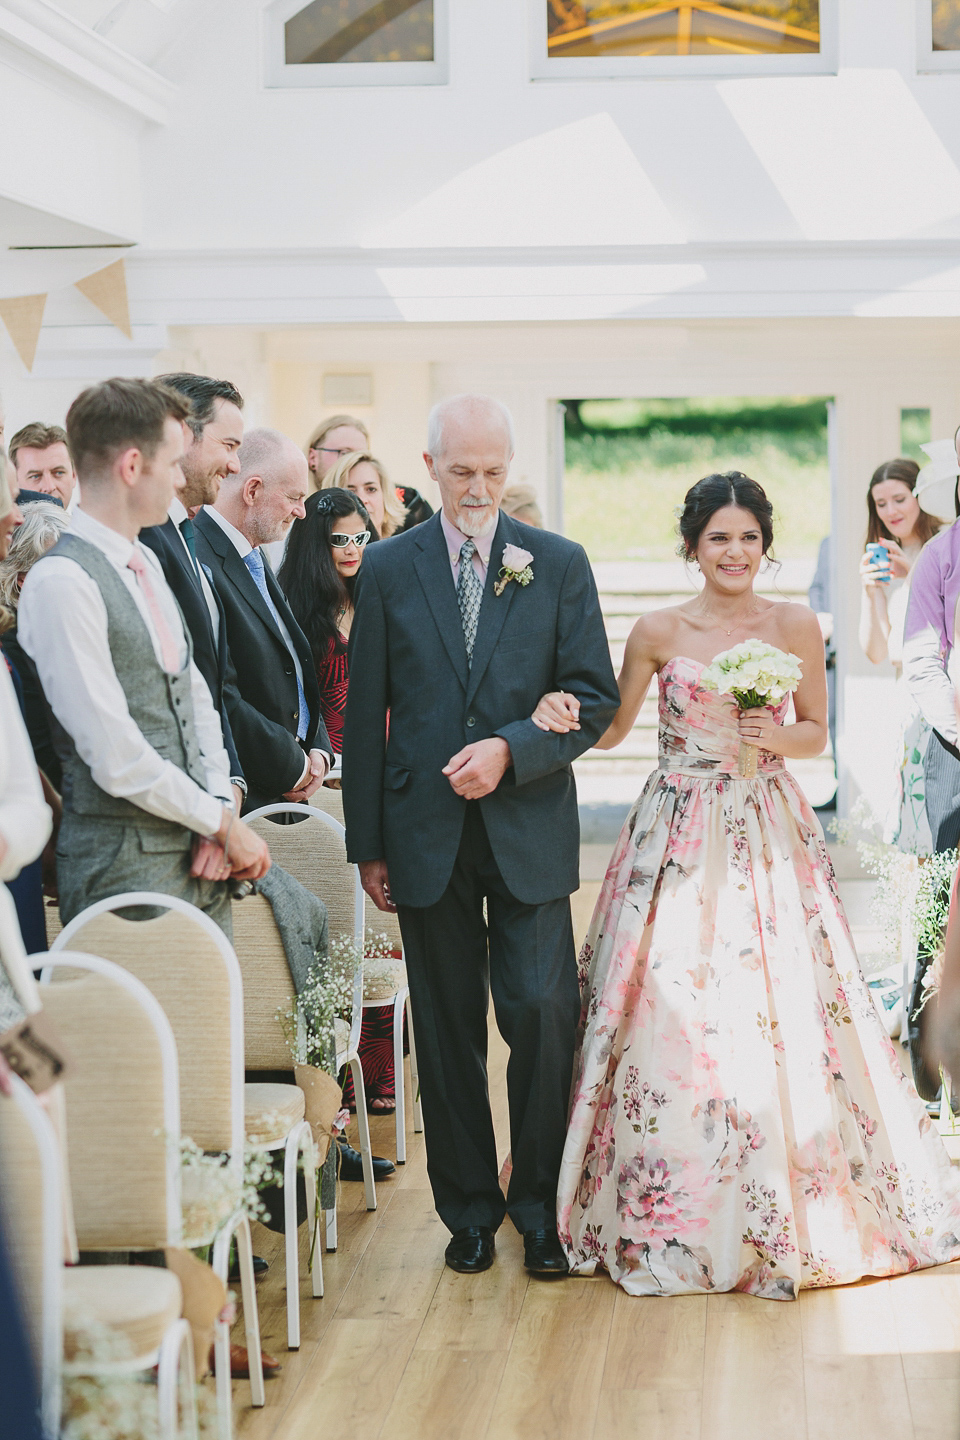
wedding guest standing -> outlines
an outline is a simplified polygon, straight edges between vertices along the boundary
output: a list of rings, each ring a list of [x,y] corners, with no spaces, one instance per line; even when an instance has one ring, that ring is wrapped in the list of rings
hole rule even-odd
[[[338,414],[328,418],[315,428],[307,445],[307,461],[313,483],[316,490],[322,489],[327,475],[345,456],[358,451],[363,452],[369,450],[370,438],[368,428],[361,419],[345,414]]]
[[[302,452],[286,437],[272,429],[249,431],[239,451],[239,473],[224,476],[215,504],[202,507],[195,520],[197,553],[202,563],[208,566],[223,606],[233,675],[225,693],[230,726],[248,789],[248,810],[282,799],[304,803],[323,781],[331,765],[330,745],[322,719],[319,689],[309,644],[260,548],[285,539],[295,519],[305,516],[304,503],[309,492],[307,466]]]
[[[278,580],[312,648],[320,691],[323,716],[334,754],[341,754],[348,687],[347,643],[353,620],[355,587],[366,545],[379,537],[362,504],[351,491],[330,489],[308,496],[305,519],[294,524]],[[365,1006],[359,1048],[368,1108],[371,1113],[391,1113],[396,1108],[393,1045],[393,1005]],[[349,1073],[344,1082],[344,1102],[353,1109],[355,1095]],[[339,787],[339,779],[329,783]]]
[[[328,474],[323,483],[324,489],[337,488],[345,489],[354,493],[364,506],[382,540],[402,531],[406,517],[406,510],[398,498],[396,490],[390,483],[383,465],[369,453],[360,451],[351,453],[341,459]]]
[[[221,720],[224,744],[230,763],[232,788],[238,808],[243,805],[247,788],[230,725],[226,694],[229,660],[225,619],[221,601],[198,557],[194,521],[202,505],[215,502],[224,478],[239,471],[238,454],[243,437],[242,396],[230,382],[183,372],[161,376],[158,381],[183,395],[192,409],[185,428],[186,448],[182,462],[185,486],[171,501],[165,524],[142,529],[139,540],[156,554],[190,631],[195,661],[204,678]]]
[[[891,661],[897,681],[900,732],[898,785],[894,804],[884,826],[884,840],[908,853],[929,854],[933,847],[925,808],[923,768],[931,727],[921,712],[903,677],[903,640],[910,589],[910,575],[924,545],[941,529],[941,522],[921,509],[915,490],[920,467],[912,460],[900,458],[883,463],[873,474],[867,493],[868,525],[865,552],[860,563],[862,596],[859,637],[863,652],[874,665]]]
[[[67,414],[68,431],[84,494],[71,528],[26,577],[19,612],[19,641],[34,661],[57,725],[56,740],[64,772],[64,812],[57,853],[60,912],[65,923],[93,901],[134,889],[174,894],[198,906],[230,933],[229,877],[258,878],[270,866],[265,844],[236,817],[220,723],[203,678],[191,658],[190,639],[156,557],[137,542],[140,528],[164,522],[173,495],[182,485],[183,421],[190,412],[182,396],[153,382],[115,378],[81,392]]]
[[[22,719],[22,701],[15,673],[4,655],[0,660],[0,880],[7,883],[13,896],[27,950],[47,948],[44,930],[40,854],[51,832],[51,811],[45,803],[40,778]],[[22,518],[9,482],[5,457],[0,449],[0,563],[7,556],[11,540]],[[0,1012],[3,1008],[3,971],[0,965]],[[0,1018],[0,1034],[14,1021]],[[0,606],[0,627],[3,623],[3,610]]]
[[[305,518],[293,525],[278,580],[293,613],[310,644],[320,695],[321,712],[334,755],[341,753],[348,680],[347,643],[353,619],[355,586],[366,544],[379,537],[362,503],[351,491],[329,489],[309,495],[305,503]]]
[[[77,502],[77,477],[73,459],[69,449],[66,432],[62,427],[35,422],[24,427],[12,437],[9,446],[9,458],[16,471],[17,484],[21,489],[56,499],[67,509],[72,509]]]

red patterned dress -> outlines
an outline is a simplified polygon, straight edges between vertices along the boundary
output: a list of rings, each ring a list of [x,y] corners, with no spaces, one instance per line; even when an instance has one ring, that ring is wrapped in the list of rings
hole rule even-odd
[[[368,1102],[376,1098],[392,1102],[395,1092],[393,1045],[393,1006],[389,1005],[365,1007],[359,1050]],[[347,639],[340,635],[329,640],[323,656],[317,667],[317,677],[321,698],[321,712],[332,747],[336,754],[342,753],[343,731],[348,685]],[[351,1109],[355,1108],[352,1078],[347,1071],[343,1085],[345,1102]]]

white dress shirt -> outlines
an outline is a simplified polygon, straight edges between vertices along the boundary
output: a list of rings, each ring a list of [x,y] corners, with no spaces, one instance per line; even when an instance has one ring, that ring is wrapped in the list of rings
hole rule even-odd
[[[115,672],[109,646],[107,609],[98,585],[78,564],[62,556],[46,556],[33,566],[24,583],[18,614],[18,639],[36,664],[47,700],[101,790],[205,836],[220,828],[223,801],[232,804],[228,758],[223,745],[221,722],[202,674],[191,660],[190,687],[196,733],[206,778],[205,790],[175,764],[162,758],[147,741],[129,713],[126,696]],[[129,563],[135,545],[79,508],[74,517],[71,533],[96,547],[114,567],[137,606],[149,634],[158,664],[163,664],[161,644],[144,597]],[[179,610],[154,553],[138,543],[135,548],[145,564],[158,605],[177,644],[180,669],[186,663],[187,643]]]
[[[204,510],[220,527],[234,546],[243,562],[254,548],[244,535],[216,509],[211,506],[205,506]],[[287,649],[295,666],[300,692],[304,693],[302,665],[289,632],[283,621],[282,617],[278,614],[275,619]],[[310,771],[309,757],[297,787],[303,785],[306,781]],[[328,752],[320,750],[326,756],[328,772],[332,764],[332,757]]]
[[[52,823],[51,813],[44,800],[37,767],[20,711],[15,688],[4,661],[0,656],[0,835],[6,843],[6,850],[0,862],[0,882],[15,879],[23,867],[38,858],[51,833]]]
[[[183,521],[189,518],[187,510],[178,498],[174,497],[168,510],[168,518],[174,522],[182,545],[191,566],[198,574],[201,588],[211,620],[214,635],[219,644],[220,632],[220,612],[209,581],[200,564],[195,564],[180,528]]]

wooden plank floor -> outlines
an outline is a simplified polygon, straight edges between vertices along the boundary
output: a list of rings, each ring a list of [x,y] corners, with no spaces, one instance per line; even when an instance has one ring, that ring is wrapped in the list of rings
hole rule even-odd
[[[323,1254],[326,1295],[315,1301],[302,1281],[302,1348],[287,1352],[282,1238],[255,1225],[254,1248],[272,1264],[259,1292],[264,1347],[284,1364],[280,1377],[267,1383],[267,1407],[252,1411],[246,1382],[234,1383],[237,1432],[244,1440],[313,1440],[329,1434],[341,1440],[441,1440],[960,1440],[960,1265],[834,1290],[804,1292],[794,1305],[729,1294],[649,1300],[628,1297],[605,1278],[536,1281],[522,1270],[522,1245],[507,1221],[499,1233],[496,1265],[480,1277],[457,1276],[442,1265],[447,1233],[433,1212],[422,1138],[408,1133],[408,1164],[378,1187],[379,1209],[366,1212],[361,1184],[343,1185],[337,1254]],[[501,1153],[506,1153],[505,1048],[493,1028],[490,1049],[492,1099]],[[394,1154],[393,1117],[371,1120],[376,1154]],[[592,898],[581,891],[575,919],[582,934]]]

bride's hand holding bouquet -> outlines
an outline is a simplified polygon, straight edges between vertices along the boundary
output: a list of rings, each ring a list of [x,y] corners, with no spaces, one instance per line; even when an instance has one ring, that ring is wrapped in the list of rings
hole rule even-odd
[[[704,671],[700,681],[705,688],[733,699],[739,709],[738,726],[740,741],[738,768],[741,776],[748,778],[756,776],[759,750],[782,755],[782,726],[775,720],[774,709],[786,695],[795,691],[800,683],[802,670],[800,658],[758,639],[749,639],[718,655]]]

